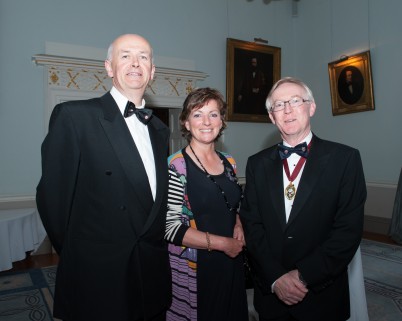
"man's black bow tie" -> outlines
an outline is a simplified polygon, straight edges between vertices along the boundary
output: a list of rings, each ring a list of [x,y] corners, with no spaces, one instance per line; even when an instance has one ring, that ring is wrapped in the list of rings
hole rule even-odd
[[[282,160],[287,158],[293,153],[295,153],[302,157],[307,158],[308,154],[308,147],[306,143],[306,142],[299,144],[294,147],[289,147],[285,146],[282,144],[278,144],[278,146],[279,154]]]
[[[125,106],[124,117],[126,118],[131,116],[135,113],[137,117],[143,124],[147,125],[150,120],[152,116],[152,111],[151,109],[143,108],[139,109],[135,107],[134,103],[128,101],[126,107]]]

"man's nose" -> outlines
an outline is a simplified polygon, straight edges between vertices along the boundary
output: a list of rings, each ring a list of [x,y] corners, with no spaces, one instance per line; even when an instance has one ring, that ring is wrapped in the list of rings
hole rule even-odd
[[[135,57],[132,59],[132,66],[134,67],[138,67],[139,65],[138,59]]]
[[[284,111],[285,113],[289,113],[293,111],[293,108],[291,106],[289,101],[285,101],[287,102],[284,102]]]

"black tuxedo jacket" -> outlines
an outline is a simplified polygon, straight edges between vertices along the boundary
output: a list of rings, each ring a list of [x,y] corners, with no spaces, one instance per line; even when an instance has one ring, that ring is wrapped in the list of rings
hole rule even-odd
[[[42,145],[42,176],[37,189],[37,206],[48,235],[60,258],[57,272],[54,316],[66,320],[130,320],[144,317],[146,319],[163,311],[169,306],[171,297],[171,279],[167,248],[164,237],[167,203],[168,175],[166,160],[169,134],[168,129],[158,118],[153,117],[148,126],[155,160],[157,187],[155,202],[153,199],[145,168],[133,139],[123,117],[111,95],[107,93],[103,97],[82,101],[65,102],[56,106],[51,116],[49,132]]]
[[[346,320],[349,316],[349,300],[347,267],[360,243],[362,233],[366,187],[360,156],[357,150],[344,145],[322,140],[313,135],[312,144],[302,175],[288,222],[286,224],[284,198],[283,169],[276,145],[250,157],[247,164],[245,196],[240,213],[245,233],[247,245],[256,276],[255,299],[255,307],[262,317],[269,318],[291,314],[299,320]],[[298,269],[308,285],[309,292],[302,302],[293,306],[288,306],[278,299],[271,291],[271,284],[282,275],[293,269]]]

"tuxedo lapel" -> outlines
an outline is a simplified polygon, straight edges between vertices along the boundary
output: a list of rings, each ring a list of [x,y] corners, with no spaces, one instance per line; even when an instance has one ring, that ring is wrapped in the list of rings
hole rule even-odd
[[[145,168],[140,155],[128,128],[119,110],[117,105],[111,95],[108,93],[101,97],[101,102],[105,116],[100,116],[99,120],[122,166],[138,197],[138,199],[147,212],[149,212],[153,203],[152,194]]]
[[[165,198],[166,193],[168,186],[167,187],[168,164],[167,166],[168,146],[167,141],[168,135],[168,131],[166,127],[161,125],[162,123],[156,121],[152,118],[148,125],[149,133],[154,155],[157,187],[155,199],[151,212],[144,227],[143,232],[146,232],[147,230],[152,224],[158,214],[160,214],[159,210],[162,206],[161,203]]]
[[[282,162],[280,158],[278,153],[277,148],[274,148],[267,156],[264,160],[264,164],[266,178],[265,181],[268,182],[267,190],[268,188],[269,197],[266,199],[273,204],[275,212],[283,230],[286,226],[286,216],[284,202],[284,197],[283,190],[284,192],[283,181],[283,173]]]
[[[319,192],[315,187],[320,176],[325,169],[329,159],[329,154],[325,152],[325,149],[323,149],[322,142],[315,136],[313,136],[313,140],[309,155],[304,168],[299,184],[296,195],[288,221],[288,226],[295,218],[300,212],[303,207],[305,203],[313,192]]]

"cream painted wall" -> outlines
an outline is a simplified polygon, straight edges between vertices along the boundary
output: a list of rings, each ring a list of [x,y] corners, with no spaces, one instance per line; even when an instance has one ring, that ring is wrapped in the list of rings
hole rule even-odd
[[[199,1],[162,0],[112,1],[101,0],[71,1],[40,0],[32,1],[15,0],[11,1],[0,0],[0,69],[0,200],[32,200],[40,174],[40,145],[44,137],[43,69],[30,62],[33,55],[44,53],[48,42],[55,42],[106,49],[113,38],[122,33],[135,32],[149,39],[157,56],[194,62],[194,68],[209,75],[202,85],[214,87],[226,93],[226,37],[250,41],[257,37],[268,39],[270,45],[282,47],[282,75],[294,75],[306,81],[312,88],[319,108],[313,120],[313,130],[320,137],[348,144],[359,149],[361,153],[367,182],[371,184],[385,184],[395,188],[402,163],[402,152],[399,129],[402,110],[399,105],[399,80],[402,69],[399,58],[402,47],[402,21],[399,16],[402,8],[402,2],[398,0],[302,0],[298,2],[298,15],[292,17],[292,1],[209,0]],[[350,54],[371,49],[376,111],[332,117],[327,65],[344,54]],[[277,131],[272,124],[230,122],[222,145],[238,160],[239,176],[243,176],[248,156],[279,141]],[[368,202],[375,201],[376,194],[371,194]],[[381,212],[379,216],[390,217],[390,213]],[[388,199],[386,208],[393,207]]]

